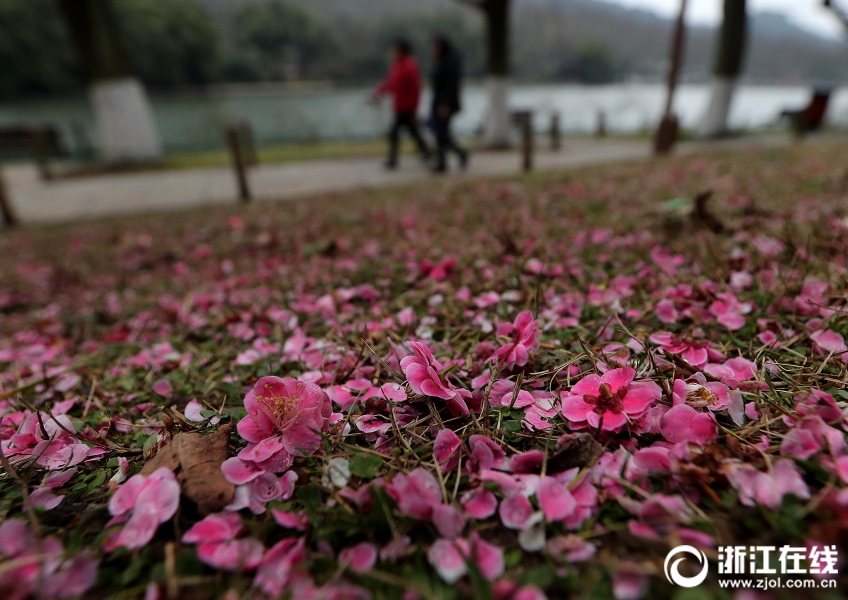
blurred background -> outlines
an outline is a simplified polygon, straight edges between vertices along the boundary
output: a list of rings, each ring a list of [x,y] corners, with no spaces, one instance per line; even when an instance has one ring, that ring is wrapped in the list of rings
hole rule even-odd
[[[464,109],[456,121],[456,132],[466,137],[478,134],[486,109],[488,93],[483,81],[487,71],[486,18],[472,0],[111,0],[114,23],[126,60],[126,69],[142,81],[165,155],[223,149],[222,128],[232,122],[249,121],[259,147],[290,143],[373,140],[383,135],[391,118],[389,103],[374,107],[367,102],[371,89],[384,75],[389,64],[391,41],[401,35],[412,40],[424,74],[430,69],[429,41],[434,32],[449,35],[463,54],[467,80]],[[652,129],[662,114],[669,59],[669,41],[680,0],[513,0],[510,4],[511,105],[532,106],[537,129],[547,128],[548,113],[558,112],[564,133],[585,134],[597,131],[600,113],[609,133],[636,134]],[[805,106],[813,89],[825,88],[831,93],[827,119],[830,127],[848,127],[848,96],[839,87],[848,79],[848,44],[838,11],[819,0],[748,0],[745,57],[727,126],[734,131],[776,127],[782,109]],[[0,127],[47,126],[55,128],[62,151],[73,157],[98,154],[97,118],[87,86],[95,75],[74,40],[61,0],[2,0],[0,12]],[[688,27],[679,88],[674,104],[683,129],[695,129],[708,104],[724,0],[690,0],[686,19]]]

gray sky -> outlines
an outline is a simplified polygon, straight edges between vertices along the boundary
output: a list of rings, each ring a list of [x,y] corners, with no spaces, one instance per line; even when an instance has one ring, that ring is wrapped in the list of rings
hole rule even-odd
[[[777,12],[785,15],[796,24],[814,32],[829,37],[837,37],[845,34],[844,28],[828,10],[823,8],[821,0],[748,0],[749,11],[762,12]],[[706,23],[714,24],[720,20],[723,2],[719,0],[689,0],[687,11],[689,22]],[[631,7],[648,9],[666,16],[677,14],[681,0],[604,0],[604,1]],[[848,9],[848,0],[842,0],[843,5]]]

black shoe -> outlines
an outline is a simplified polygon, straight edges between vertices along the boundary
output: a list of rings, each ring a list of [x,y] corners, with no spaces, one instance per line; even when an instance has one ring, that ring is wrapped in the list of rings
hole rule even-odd
[[[386,161],[385,161],[383,167],[387,170],[395,170],[397,167],[397,162],[388,160]]]
[[[448,167],[444,164],[439,164],[432,167],[431,172],[437,174],[444,174],[448,172]]]

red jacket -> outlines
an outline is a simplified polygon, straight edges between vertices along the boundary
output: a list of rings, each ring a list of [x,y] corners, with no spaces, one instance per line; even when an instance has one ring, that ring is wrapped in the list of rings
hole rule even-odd
[[[393,62],[385,80],[378,85],[375,94],[380,95],[390,94],[393,98],[393,105],[395,113],[406,112],[417,112],[421,94],[422,84],[420,73],[415,59],[411,56],[405,56]]]

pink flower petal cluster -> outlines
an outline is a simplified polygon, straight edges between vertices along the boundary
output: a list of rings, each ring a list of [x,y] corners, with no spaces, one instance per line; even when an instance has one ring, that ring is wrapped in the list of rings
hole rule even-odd
[[[66,484],[77,472],[76,467],[63,472],[50,472],[44,479],[41,485],[30,493],[30,500],[34,505],[43,507],[46,510],[51,510],[55,508],[63,501],[64,497],[53,493],[54,490]]]
[[[471,397],[471,393],[467,390],[457,388],[450,383],[442,373],[446,368],[435,359],[432,353],[427,346],[420,342],[410,341],[409,344],[413,351],[413,355],[404,357],[399,363],[408,381],[410,387],[415,393],[445,400],[453,414],[466,415],[470,413],[466,400]]]
[[[315,384],[297,380],[291,377],[281,378],[268,376],[259,379],[243,400],[248,414],[237,425],[238,432],[249,444],[237,455],[241,461],[252,464],[249,468],[264,472],[279,473],[291,467],[294,457],[311,455],[321,447],[321,433],[327,430],[332,411],[330,399],[325,392]]]
[[[294,471],[287,471],[279,477],[272,473],[250,470],[251,463],[244,462],[237,458],[233,457],[224,462],[221,467],[224,478],[236,486],[233,501],[224,508],[229,511],[237,511],[247,508],[254,514],[263,514],[267,503],[274,501],[281,501],[290,499],[293,493],[297,475]]]
[[[38,541],[23,521],[16,519],[6,519],[0,525],[0,562],[4,567],[0,572],[0,598],[7,600],[25,600],[29,598],[42,598],[46,600],[75,598],[84,595],[96,582],[99,562],[85,552],[73,557],[66,557],[64,546],[56,537],[50,536]]]
[[[379,386],[374,385],[367,379],[353,379],[342,385],[330,386],[326,392],[333,402],[339,406],[340,410],[344,411],[357,404],[372,398],[384,399],[396,403],[405,401],[407,397],[406,392],[401,385],[391,382],[384,383]]]
[[[490,581],[497,579],[504,573],[505,563],[502,550],[498,547],[481,539],[478,533],[474,532],[468,539],[458,538],[454,540],[439,539],[430,548],[427,553],[428,559],[445,582],[452,585],[467,573],[467,562],[474,564],[483,576]]]
[[[390,484],[386,484],[386,490],[401,510],[411,516],[432,522],[443,537],[453,538],[459,535],[465,527],[466,519],[462,512],[454,506],[442,503],[442,494],[440,486],[434,476],[427,470],[419,466],[408,474],[399,473],[395,475]]]
[[[267,551],[260,562],[254,582],[254,586],[262,590],[271,598],[280,598],[284,591],[292,597],[303,597],[298,593],[307,592],[306,598],[313,591],[314,585],[306,570],[307,557],[305,545],[305,538],[286,538],[279,542]]]
[[[651,405],[661,397],[661,391],[658,385],[652,381],[634,381],[635,371],[628,366],[609,371],[601,376],[592,374],[585,377],[572,387],[570,394],[562,399],[562,414],[570,423],[571,429],[580,429],[588,427],[600,428],[605,431],[618,431],[629,422],[638,419],[646,414]]]
[[[132,477],[119,487],[109,502],[109,510],[113,517],[105,526],[109,527],[119,524],[125,524],[120,530],[110,533],[104,542],[104,548],[108,553],[119,547],[124,547],[131,550],[144,547],[151,541],[159,526],[172,518],[176,512],[179,505],[180,487],[172,471],[162,466],[147,477],[139,474]]]
[[[376,564],[378,556],[377,548],[373,544],[366,542],[361,543],[344,549],[339,553],[338,562],[357,572],[365,573],[373,569]]]
[[[0,440],[3,452],[8,456],[20,460],[32,458],[39,467],[49,470],[60,470],[77,465],[90,458],[104,454],[104,449],[95,447],[91,448],[80,441],[73,433],[75,429],[72,420],[66,415],[51,415],[43,412],[37,413],[27,410],[22,413],[22,419],[15,432],[6,439]]]
[[[182,542],[186,544],[196,544],[198,558],[209,566],[230,571],[249,571],[255,569],[261,561],[265,550],[261,542],[251,538],[236,539],[243,528],[242,518],[236,513],[226,512],[209,515],[196,523],[183,535]]]
[[[748,302],[740,302],[733,293],[726,292],[716,293],[717,299],[710,306],[709,310],[715,317],[717,322],[733,331],[739,330],[745,325],[746,321],[745,315],[749,314],[753,309],[753,305]]]
[[[503,366],[508,368],[525,366],[528,362],[531,354],[540,348],[540,341],[538,337],[540,326],[539,321],[534,319],[531,311],[523,311],[516,316],[514,323],[503,323],[497,328],[496,336],[503,341],[503,345],[497,349],[491,359],[497,362],[499,366]]]
[[[686,404],[678,404],[667,411],[662,418],[662,433],[666,440],[673,443],[686,443],[691,442],[701,445],[717,437],[717,425],[714,416],[710,413],[701,412]]]
[[[784,495],[793,494],[799,499],[806,500],[810,498],[810,490],[791,459],[782,459],[775,462],[768,471],[760,471],[751,465],[735,462],[726,465],[726,472],[728,479],[738,492],[740,501],[747,506],[761,505],[774,511],[781,505]]]

